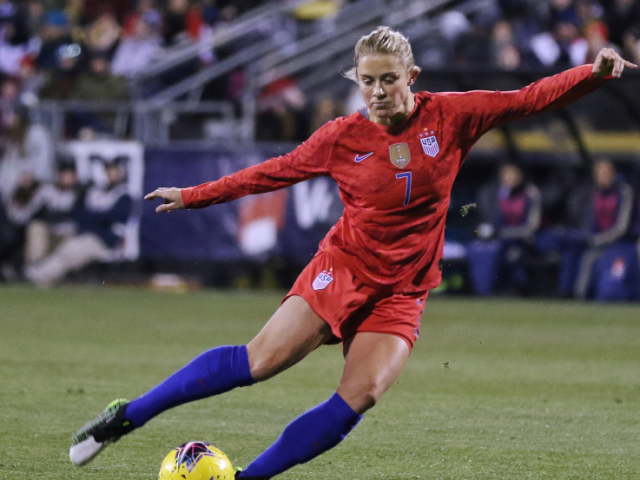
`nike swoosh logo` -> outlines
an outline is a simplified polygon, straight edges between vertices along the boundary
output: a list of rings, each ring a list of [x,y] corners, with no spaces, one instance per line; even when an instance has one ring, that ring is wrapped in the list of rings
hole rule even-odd
[[[374,152],[370,152],[364,155],[356,155],[355,158],[355,162],[358,163],[373,155]]]

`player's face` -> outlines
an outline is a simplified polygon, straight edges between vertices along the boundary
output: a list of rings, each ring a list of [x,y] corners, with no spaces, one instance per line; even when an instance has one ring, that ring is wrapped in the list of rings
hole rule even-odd
[[[357,67],[358,84],[372,121],[388,125],[395,123],[409,114],[413,107],[413,96],[410,90],[410,86],[415,80],[417,72],[410,74],[399,57],[389,54],[368,54],[359,59]]]

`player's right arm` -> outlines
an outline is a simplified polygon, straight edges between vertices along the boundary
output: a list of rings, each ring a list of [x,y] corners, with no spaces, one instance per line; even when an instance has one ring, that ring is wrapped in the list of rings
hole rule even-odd
[[[203,208],[210,205],[228,202],[250,194],[263,193],[280,189],[311,178],[329,174],[328,164],[338,130],[337,121],[331,121],[319,129],[307,140],[287,155],[273,158],[254,166],[242,170],[214,181],[187,188],[159,188],[145,196],[145,200],[163,199],[164,203],[156,208],[156,212],[166,212],[187,208]]]

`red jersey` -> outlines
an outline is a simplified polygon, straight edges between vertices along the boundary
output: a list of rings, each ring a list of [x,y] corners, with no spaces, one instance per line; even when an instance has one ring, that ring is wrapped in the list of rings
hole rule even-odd
[[[329,176],[337,182],[344,207],[343,216],[320,243],[320,251],[327,250],[340,257],[352,267],[354,273],[365,284],[391,286],[394,291],[407,293],[431,289],[440,284],[445,222],[453,182],[464,160],[475,143],[485,132],[504,123],[560,108],[580,98],[600,86],[605,81],[592,76],[592,65],[584,65],[538,81],[518,91],[473,91],[462,93],[415,93],[415,108],[400,124],[390,127],[374,123],[358,112],[327,123],[293,151],[212,182],[181,190],[185,208],[199,208],[236,199],[245,195],[272,191],[318,176]]]

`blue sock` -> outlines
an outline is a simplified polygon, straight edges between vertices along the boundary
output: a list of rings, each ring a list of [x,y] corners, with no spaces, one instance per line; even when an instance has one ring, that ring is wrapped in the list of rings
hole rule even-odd
[[[226,392],[238,387],[251,385],[255,382],[251,376],[246,345],[242,346],[223,346],[212,349],[200,355],[188,364],[151,390],[142,396],[128,404],[125,413],[125,418],[131,421],[136,428],[143,425],[152,418],[166,410],[179,405]]]
[[[296,465],[307,462],[326,451],[338,445],[357,424],[363,416],[358,414],[336,393],[329,400],[300,416],[287,426],[278,440],[249,465],[237,478],[242,479],[266,480]]]

